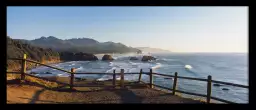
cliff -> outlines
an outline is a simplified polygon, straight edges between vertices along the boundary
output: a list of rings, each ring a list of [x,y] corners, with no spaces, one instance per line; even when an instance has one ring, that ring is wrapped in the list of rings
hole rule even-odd
[[[27,54],[27,59],[29,59],[37,61],[43,63],[53,63],[60,62],[59,52],[54,52],[53,50],[49,48],[50,49],[42,49],[44,48],[28,45],[30,44],[23,43],[17,40],[14,40],[7,36],[7,58],[23,58],[23,55],[26,54]],[[18,71],[21,67],[21,61],[9,60],[7,60],[7,70],[9,70]],[[36,64],[28,63],[27,62],[27,67],[30,68],[34,67],[35,65]]]
[[[23,54],[27,54],[27,59],[29,59],[43,63],[43,64],[56,63],[64,61],[89,61],[98,60],[98,59],[95,55],[91,54],[84,53],[80,52],[79,53],[63,52],[58,52],[53,50],[49,48],[43,48],[31,45],[23,42],[19,40],[14,40],[7,36],[7,58],[23,58]],[[19,71],[21,68],[21,61],[9,60],[7,60],[7,70],[10,71]],[[36,66],[34,63],[29,63],[28,61],[27,66],[27,70]]]

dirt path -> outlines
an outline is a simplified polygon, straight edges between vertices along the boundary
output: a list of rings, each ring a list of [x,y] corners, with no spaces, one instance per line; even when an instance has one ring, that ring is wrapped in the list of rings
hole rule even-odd
[[[153,89],[145,88],[131,88],[122,90],[118,89],[105,90],[89,92],[65,92],[50,90],[40,87],[28,85],[21,85],[13,84],[11,85],[7,85],[7,103],[199,103],[201,102],[190,99],[182,98],[178,96],[169,95],[161,91]]]

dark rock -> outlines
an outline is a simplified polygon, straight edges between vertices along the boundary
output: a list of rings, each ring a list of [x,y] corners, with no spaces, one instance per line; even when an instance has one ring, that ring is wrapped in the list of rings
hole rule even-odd
[[[45,74],[53,74],[50,72],[45,72]]]
[[[112,81],[114,79],[108,79],[105,81]]]
[[[230,90],[227,88],[222,88],[222,90]]]
[[[151,56],[143,56],[141,61],[148,61],[155,60],[157,59]]]
[[[174,78],[166,77],[163,79],[172,79]]]
[[[29,74],[37,74],[39,73],[32,72]]]
[[[139,50],[138,49],[137,54],[142,54],[142,52],[143,51]]]
[[[221,86],[223,85],[217,84],[213,84],[213,86]]]
[[[95,56],[95,55],[87,53],[80,52],[78,53],[66,52],[62,52],[60,55],[61,60],[68,61],[94,61],[99,59]]]
[[[82,81],[87,80],[86,78],[74,78],[78,81]]]
[[[105,54],[102,58],[103,61],[110,61],[114,60],[111,55],[109,55]]]
[[[130,57],[130,60],[138,60],[138,58],[136,57]]]

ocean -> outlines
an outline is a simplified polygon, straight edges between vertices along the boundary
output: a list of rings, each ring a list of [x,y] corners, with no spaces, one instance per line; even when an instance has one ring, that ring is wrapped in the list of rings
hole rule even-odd
[[[139,72],[141,68],[145,72],[149,72],[150,68],[157,73],[174,75],[174,72],[178,72],[178,76],[183,76],[199,78],[203,78],[207,79],[207,75],[211,75],[213,80],[223,81],[228,82],[239,84],[248,85],[248,54],[244,53],[170,53],[166,54],[151,54],[158,59],[155,61],[145,62],[141,62],[142,55],[132,54],[115,54],[112,56],[116,59],[110,62],[102,61],[75,61],[67,62],[56,64],[52,64],[52,66],[69,70],[72,68],[77,68],[76,72],[100,72],[113,73],[113,70],[116,70],[116,73],[120,72],[120,69],[124,69],[125,73],[130,72]],[[225,85],[217,87],[218,86],[212,86],[212,96],[235,102],[240,103],[248,103],[249,90],[247,89]],[[207,82],[182,79],[178,79],[177,86],[178,90],[186,91],[195,93],[206,94],[207,88]],[[57,76],[68,77],[68,74],[57,70],[46,67],[39,67],[31,70],[28,72],[35,72],[42,73],[38,76],[47,76],[52,75]],[[165,87],[172,88],[172,79],[168,79],[163,77],[154,77],[154,83]],[[77,77],[91,78],[99,80],[105,80],[113,78],[111,75],[74,75]],[[138,80],[138,75],[125,75],[125,80]],[[142,75],[142,80],[149,83],[149,77],[146,75]],[[182,96],[187,97],[191,97],[201,99],[205,99],[205,98],[194,96],[182,94]],[[140,59],[136,61],[129,60],[130,56],[135,56]],[[54,74],[44,74],[41,72],[50,72]],[[227,88],[230,90],[226,91],[222,90],[222,88]],[[98,55],[98,58],[101,59],[102,55]]]

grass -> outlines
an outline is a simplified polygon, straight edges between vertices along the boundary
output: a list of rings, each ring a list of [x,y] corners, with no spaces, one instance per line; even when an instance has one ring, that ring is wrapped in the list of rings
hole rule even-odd
[[[44,86],[48,88],[55,88],[61,86],[59,84],[55,82],[51,82],[47,81],[37,78],[36,78],[29,76],[25,76],[25,80],[31,82],[36,83],[40,85]],[[20,80],[21,77],[20,74],[7,74],[7,80]]]
[[[16,79],[20,79],[20,74],[7,74],[6,78],[7,76],[7,80]]]
[[[36,83],[45,87],[50,88],[55,88],[60,87],[64,89],[70,88],[70,86],[64,86],[61,84],[55,82],[47,81],[42,79],[29,76],[26,75],[25,77],[25,81],[32,82],[32,83]],[[93,85],[98,86],[96,85],[112,86],[112,82],[111,80],[107,81],[96,81],[92,79],[88,79],[84,81],[75,81],[74,79],[74,85]],[[47,78],[49,79],[65,83],[69,84],[70,78],[68,77],[51,77]],[[83,91],[98,90],[103,88],[105,87],[75,87],[75,89]],[[7,80],[10,80],[15,79],[20,80],[20,74],[7,74]],[[126,84],[135,84],[135,82],[125,81],[123,82]],[[120,85],[120,80],[117,80],[116,83],[117,86]],[[118,86],[117,88],[119,88]]]
[[[48,88],[55,88],[60,86],[61,85],[55,82],[46,81],[38,78],[36,78],[29,76],[25,76],[25,80],[31,82],[33,82],[44,86]]]

